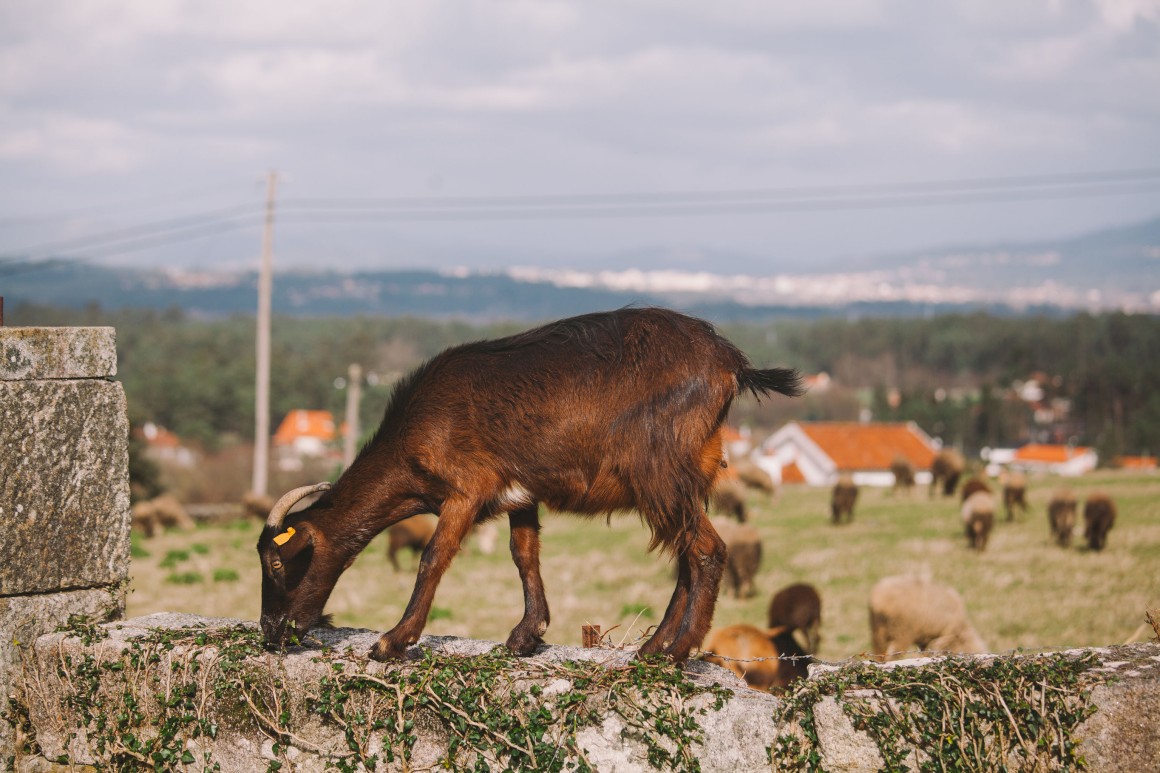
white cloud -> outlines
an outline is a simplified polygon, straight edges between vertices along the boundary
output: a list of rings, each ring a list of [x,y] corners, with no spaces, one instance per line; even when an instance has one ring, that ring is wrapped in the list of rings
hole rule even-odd
[[[116,122],[65,114],[43,114],[33,119],[9,116],[3,123],[6,128],[0,130],[0,158],[27,164],[43,160],[54,166],[87,173],[102,171],[124,171],[132,169],[143,157],[144,138],[133,130]]]

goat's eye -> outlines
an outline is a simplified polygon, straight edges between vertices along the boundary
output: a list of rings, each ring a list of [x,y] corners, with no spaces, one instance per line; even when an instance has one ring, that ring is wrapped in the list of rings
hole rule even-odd
[[[271,564],[271,568],[275,570],[281,570],[283,567],[283,562],[279,559],[274,559]]]

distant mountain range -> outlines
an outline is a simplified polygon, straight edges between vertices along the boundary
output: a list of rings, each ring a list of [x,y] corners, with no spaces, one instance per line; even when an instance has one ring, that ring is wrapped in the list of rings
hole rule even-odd
[[[720,320],[755,320],[780,316],[869,315],[904,316],[981,309],[997,313],[1068,313],[1082,309],[1160,313],[1160,223],[1160,219],[1056,242],[965,247],[850,261],[822,274],[780,274],[769,276],[742,276],[683,271],[644,270],[588,271],[515,267],[501,273],[441,272],[418,270],[344,273],[328,270],[279,272],[274,279],[274,312],[295,315],[406,315],[477,320],[550,318],[638,303],[671,305]],[[23,302],[78,307],[96,303],[107,309],[127,307],[179,308],[196,317],[253,313],[256,303],[256,272],[167,270],[105,267],[62,259],[37,263],[0,263],[0,292],[11,310]]]

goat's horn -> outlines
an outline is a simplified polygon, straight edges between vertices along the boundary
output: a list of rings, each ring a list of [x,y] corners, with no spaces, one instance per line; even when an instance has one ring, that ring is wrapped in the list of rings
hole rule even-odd
[[[300,500],[314,493],[330,489],[331,485],[328,481],[307,486],[296,488],[284,494],[275,504],[270,512],[266,523],[267,527],[276,529],[281,527],[282,521],[291,508]]]

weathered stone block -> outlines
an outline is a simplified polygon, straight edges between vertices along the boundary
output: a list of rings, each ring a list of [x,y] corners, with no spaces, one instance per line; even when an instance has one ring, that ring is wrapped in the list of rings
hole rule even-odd
[[[106,589],[11,597],[0,597],[0,686],[0,713],[7,713],[8,701],[18,680],[21,652],[30,651],[36,639],[65,625],[73,614],[104,621],[120,615],[123,609],[124,599],[120,589]],[[8,749],[11,743],[13,731],[11,723],[0,721],[0,750]]]
[[[54,328],[42,327],[0,327],[0,381],[19,380],[96,378],[110,378],[116,375],[115,330],[110,327],[89,327],[85,328],[65,327]]]
[[[129,554],[128,421],[124,391],[119,383],[95,380],[0,382],[0,542],[0,596],[82,589],[121,583],[127,577]]]

